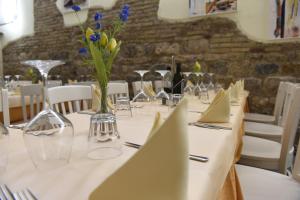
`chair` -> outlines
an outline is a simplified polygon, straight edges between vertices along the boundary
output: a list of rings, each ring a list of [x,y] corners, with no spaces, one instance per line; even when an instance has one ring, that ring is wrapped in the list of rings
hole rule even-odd
[[[47,85],[48,88],[62,86],[62,80],[48,80]]]
[[[283,132],[283,127],[282,127],[284,124],[282,114],[284,114],[288,109],[290,101],[288,101],[288,97],[289,99],[291,94],[290,94],[286,91],[290,90],[287,88],[294,83],[282,82],[280,84],[279,93],[282,93],[281,96],[276,99],[280,99],[275,103],[280,105],[275,107],[277,107],[275,113],[277,125],[254,122],[245,122],[245,133],[246,135],[258,137],[271,140],[278,142],[280,143]],[[280,101],[280,103],[277,102]]]
[[[245,115],[244,120],[247,121],[258,122],[272,124],[278,124],[280,116],[283,106],[286,92],[287,82],[280,82],[277,93],[274,110],[273,115],[268,115],[256,113],[245,113]]]
[[[69,113],[77,112],[81,110],[81,105],[82,105],[83,110],[87,110],[89,107],[90,101],[92,98],[92,91],[90,86],[77,85],[74,85],[70,86],[65,86],[53,87],[48,89],[48,98],[50,107],[56,111],[61,113],[65,116],[67,114],[67,110],[65,104],[67,104]]]
[[[3,122],[4,126],[8,126],[10,123],[9,105],[8,96],[8,90],[6,89],[2,89],[1,94],[1,103],[2,103],[0,107],[0,111],[2,112],[3,116]]]
[[[292,177],[286,176],[278,173],[252,167],[240,165],[236,165],[236,169],[241,185],[245,199],[258,200],[272,199],[281,200],[300,200],[300,150],[298,150],[292,174]]]
[[[27,111],[27,107],[26,100],[25,98],[29,96],[30,98],[30,119],[32,119],[36,113],[40,112],[40,106],[42,101],[43,95],[42,97],[43,91],[42,93],[43,89],[42,85],[38,84],[33,84],[31,85],[26,85],[20,86],[21,98],[22,107],[23,119],[25,122],[28,121],[27,116],[28,118]],[[36,109],[34,109],[34,108],[34,103],[36,107]],[[33,111],[35,110],[36,112]]]
[[[113,104],[116,104],[116,99],[119,97],[129,97],[128,83],[124,81],[125,82],[109,82],[108,85],[107,96],[109,97]]]
[[[136,82],[132,82],[132,84],[134,96],[136,96],[141,89],[141,81],[134,81]],[[150,85],[153,89],[152,82],[153,81],[144,81],[143,84],[145,88],[146,85]]]
[[[288,109],[283,113],[283,120],[284,124],[283,129],[284,134],[282,136],[281,144],[277,142],[256,137],[248,136],[243,136],[243,144],[244,144],[241,155],[240,164],[276,171],[284,174],[287,167],[291,166],[292,159],[293,155],[293,144],[297,129],[300,116],[300,106],[299,102],[300,96],[300,87],[295,85],[291,84],[287,91],[290,96],[286,102],[286,107],[289,103]]]

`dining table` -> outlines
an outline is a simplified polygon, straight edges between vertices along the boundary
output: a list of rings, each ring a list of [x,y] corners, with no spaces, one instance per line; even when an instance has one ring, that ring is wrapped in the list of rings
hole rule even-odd
[[[7,167],[5,172],[0,174],[0,184],[6,184],[14,191],[29,188],[39,199],[46,200],[64,200],[68,199],[77,200],[83,200],[88,198],[92,191],[126,162],[139,150],[123,144],[122,149],[122,154],[116,158],[104,160],[92,160],[87,157],[89,125],[91,115],[89,114],[75,112],[65,115],[72,123],[74,127],[74,137],[71,157],[68,164],[60,167],[45,170],[36,168],[33,164],[28,153],[23,140],[22,130],[10,128],[10,148]],[[189,160],[187,194],[187,200],[241,199],[243,199],[242,193],[239,183],[238,177],[235,171],[235,164],[238,160],[242,145],[243,126],[244,108],[247,100],[248,92],[244,91],[240,98],[239,102],[230,105],[230,118],[229,123],[215,124],[224,128],[199,127],[192,124],[200,118],[202,112],[206,110],[209,105],[207,102],[204,103],[196,97],[190,96],[186,97],[188,101],[187,119],[189,123],[188,128],[188,137],[189,153],[194,155],[205,156],[209,158],[208,162],[202,162]],[[174,108],[169,106],[163,105],[158,102],[149,102],[145,103],[138,102],[132,103],[133,116],[126,115],[116,112],[118,130],[121,137],[122,144],[129,142],[142,145],[146,142],[147,138],[152,126],[156,112],[160,112],[163,119],[167,118]],[[118,188],[115,188],[115,192],[118,192]]]

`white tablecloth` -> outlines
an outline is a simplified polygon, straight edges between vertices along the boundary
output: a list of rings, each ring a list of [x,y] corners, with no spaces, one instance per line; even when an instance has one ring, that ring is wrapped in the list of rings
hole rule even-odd
[[[89,115],[77,114],[69,114],[67,117],[73,122],[75,130],[75,136],[73,148],[72,157],[68,165],[49,171],[40,171],[35,169],[26,150],[22,136],[21,131],[10,129],[11,135],[11,147],[8,167],[6,172],[0,176],[0,183],[6,183],[14,190],[18,190],[28,187],[42,200],[65,200],[69,199],[76,200],[82,200],[87,199],[92,190],[102,182],[119,167],[134,154],[137,150],[129,147],[123,146],[123,154],[119,157],[114,159],[101,161],[90,160],[84,156],[87,148],[87,137],[89,126]],[[209,162],[205,163],[190,161],[189,172],[188,200],[205,200],[216,199],[228,173],[233,163],[235,150],[238,138],[238,134],[243,117],[243,109],[246,97],[244,97],[239,106],[231,106],[231,114],[230,123],[233,128],[232,130],[220,130],[201,128],[193,126],[188,126],[190,153],[209,157]],[[119,131],[123,140],[143,144],[151,128],[154,117],[155,111],[161,111],[165,118],[168,114],[168,108],[163,106],[154,106],[153,104],[134,109],[134,117],[118,117],[118,125]],[[194,99],[189,101],[189,111],[203,111],[207,106]],[[199,117],[198,113],[188,112],[188,121],[193,122]]]

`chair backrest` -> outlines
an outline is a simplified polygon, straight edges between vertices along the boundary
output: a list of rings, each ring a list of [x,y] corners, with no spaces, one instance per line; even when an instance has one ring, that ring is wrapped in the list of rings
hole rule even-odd
[[[295,85],[296,84],[290,84],[287,89],[287,95],[290,95],[289,96],[288,100],[287,98],[285,103],[287,107],[286,115],[284,112],[283,117],[284,125],[283,130],[284,130],[281,141],[282,145],[280,155],[279,170],[282,174],[286,172],[286,168],[292,165],[293,156],[293,146],[295,137],[298,127],[298,125],[300,117],[300,87]]]
[[[1,92],[1,102],[0,111],[2,112],[3,116],[3,122],[5,126],[8,126],[10,123],[9,107],[8,94],[8,90],[6,89],[2,89]]]
[[[132,84],[134,96],[136,96],[141,89],[141,81],[134,81],[136,82],[132,82]],[[146,85],[151,85],[152,88],[152,81],[143,81],[144,88]]]
[[[41,103],[43,99],[43,89],[42,85],[38,84],[33,84],[31,85],[26,85],[20,86],[21,96],[22,110],[23,116],[23,120],[26,121],[27,121],[27,105],[25,99],[27,97],[31,98],[30,99],[30,119],[32,119],[36,113],[40,112]],[[34,104],[36,107],[36,109],[34,109]],[[35,110],[36,112],[33,111]]]
[[[300,182],[300,151],[299,147],[300,143],[300,137],[299,139],[297,153],[295,158],[295,162],[292,173],[293,177],[293,178],[299,182]]]
[[[73,85],[69,86],[62,86],[50,88],[48,90],[48,101],[51,108],[57,112],[59,112],[66,116],[68,110],[69,113],[77,112],[81,110],[82,107],[84,109],[82,110],[87,110],[90,106],[89,107],[92,97],[92,91],[91,86],[77,85]],[[66,104],[68,108],[67,110],[65,104]]]
[[[62,80],[48,80],[47,85],[48,88],[62,86]]]
[[[277,93],[276,98],[275,104],[274,111],[273,115],[275,116],[275,124],[282,126],[282,117],[284,109],[285,105],[284,107],[287,97],[287,88],[289,84],[289,82],[280,82]]]
[[[115,104],[118,97],[129,97],[128,83],[124,81],[125,82],[109,82],[108,85],[107,96],[109,97],[113,104]]]
[[[69,83],[66,85],[78,85],[91,86],[91,85],[97,83],[94,81],[85,81],[83,82],[79,82]]]

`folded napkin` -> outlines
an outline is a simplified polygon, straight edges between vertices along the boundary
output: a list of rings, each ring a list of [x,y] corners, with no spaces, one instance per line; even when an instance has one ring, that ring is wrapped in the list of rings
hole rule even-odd
[[[187,86],[192,87],[194,87],[194,85],[189,79],[187,82]]]
[[[238,84],[238,88],[239,92],[238,92],[240,97],[241,96],[244,94],[244,80],[240,80],[236,83]]]
[[[156,95],[156,94],[153,89],[151,82],[145,82],[144,85],[144,92],[150,97],[155,97]]]
[[[240,83],[238,82],[234,83],[236,84],[231,83],[229,89],[228,89],[230,92],[230,101],[235,103],[238,102],[239,102],[240,94]]]
[[[97,188],[91,193],[89,199],[92,200],[97,200],[101,199],[106,200],[187,200],[187,194],[188,162],[188,149],[186,111],[187,113],[187,100],[183,100],[176,108],[174,111],[162,125],[160,125],[160,115],[158,114],[154,122],[150,136],[147,141],[139,151],[113,174],[109,177]]]
[[[204,113],[202,114],[200,120],[199,118],[199,122],[218,123],[225,123],[229,122],[230,116],[230,94],[229,96],[230,90],[224,91],[222,88],[217,94],[210,105]]]
[[[101,90],[99,88],[99,86],[95,84],[93,84],[91,85],[92,91],[92,110],[96,112],[101,110],[101,95],[102,97]],[[107,97],[107,102],[108,108],[112,111],[114,110],[114,106],[111,101],[109,97]]]
[[[75,80],[68,79],[68,84],[73,84],[78,82],[79,81]]]

